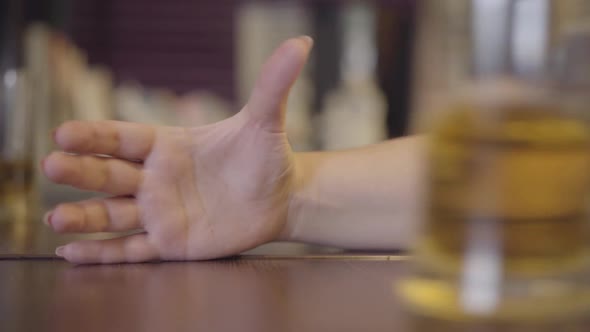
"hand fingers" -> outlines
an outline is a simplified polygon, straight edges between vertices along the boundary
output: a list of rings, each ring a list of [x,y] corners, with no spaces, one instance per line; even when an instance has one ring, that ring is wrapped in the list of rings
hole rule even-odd
[[[131,198],[122,197],[120,198],[94,199],[73,203],[66,203],[58,205],[54,210],[47,213],[45,221],[53,230],[59,233],[113,232],[129,231],[141,228],[139,210],[135,200]]]
[[[255,86],[247,106],[246,110],[252,118],[260,122],[272,130],[282,131],[284,124],[284,107],[291,87],[294,83],[306,62],[313,43],[312,39],[308,37],[300,37],[287,40],[277,49],[264,65]]]
[[[142,233],[106,240],[87,240],[74,242],[56,249],[56,255],[60,256],[73,263],[83,264],[94,263],[120,263],[127,262],[132,263],[149,261],[159,259],[159,251],[148,239],[147,233]]]
[[[93,122],[73,121],[69,121],[64,123],[55,130],[54,135],[54,139],[60,148],[68,152],[83,154],[103,154],[131,160],[145,160],[151,151],[155,140],[156,131],[154,127],[147,125],[127,122],[113,121],[97,121]]]
[[[141,165],[131,162],[113,158],[105,158],[93,156],[70,155],[58,152],[54,152],[47,157],[43,162],[42,168],[47,177],[56,183],[70,185],[80,189],[87,190],[97,191],[119,196],[136,194],[141,181]]]

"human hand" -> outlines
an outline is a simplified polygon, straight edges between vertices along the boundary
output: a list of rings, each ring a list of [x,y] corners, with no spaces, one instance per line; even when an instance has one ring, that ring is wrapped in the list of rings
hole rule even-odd
[[[305,63],[312,45],[311,38],[303,37],[288,40],[278,48],[264,66],[247,105],[235,116],[214,124],[196,128],[162,127],[114,121],[87,122],[73,121],[61,125],[54,133],[54,140],[64,152],[53,152],[43,161],[42,170],[52,182],[105,193],[113,197],[61,204],[47,214],[45,220],[54,231],[61,233],[77,233],[139,231],[132,235],[106,240],[89,240],[73,242],[57,249],[55,253],[74,263],[100,263],[139,262],[153,260],[201,260],[233,255],[277,239],[285,227],[295,176],[294,158],[284,128],[286,100],[291,87]]]

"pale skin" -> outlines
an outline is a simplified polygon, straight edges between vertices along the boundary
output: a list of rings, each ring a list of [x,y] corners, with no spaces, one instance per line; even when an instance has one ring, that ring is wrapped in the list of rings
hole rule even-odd
[[[114,239],[73,242],[57,249],[56,254],[74,263],[111,263],[159,260],[203,260],[233,255],[272,241],[294,241],[360,249],[398,249],[411,245],[418,227],[423,166],[424,138],[415,137],[399,139],[355,150],[336,152],[293,153],[285,133],[285,103],[291,87],[307,60],[312,44],[308,36],[288,40],[277,49],[264,66],[247,105],[233,117],[211,125],[196,128],[162,127],[113,121],[97,122],[68,121],[54,131],[54,141],[65,152],[53,152],[42,163],[43,172],[52,182],[105,193],[112,197],[60,204],[46,215],[45,222],[57,233],[77,233],[138,231],[132,235]]]

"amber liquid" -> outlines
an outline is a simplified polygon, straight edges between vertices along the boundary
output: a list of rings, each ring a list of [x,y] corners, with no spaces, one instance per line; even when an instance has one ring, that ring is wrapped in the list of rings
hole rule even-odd
[[[516,273],[549,273],[563,270],[585,255],[588,242],[588,210],[590,194],[590,133],[586,123],[571,118],[558,116],[556,110],[534,108],[529,110],[523,104],[496,111],[497,123],[476,123],[472,115],[476,112],[468,109],[460,110],[438,129],[431,144],[430,199],[430,216],[423,243],[427,255],[439,255],[450,264],[458,263],[467,248],[471,229],[486,224],[495,228],[508,271]]]
[[[32,163],[29,161],[0,161],[0,248],[5,252],[10,252],[17,250],[21,247],[26,247],[31,235],[31,228],[29,225],[30,218],[36,213],[32,195],[33,171]]]
[[[416,310],[441,318],[465,319],[469,317],[468,308],[462,307],[461,298],[464,275],[471,252],[484,249],[478,263],[489,260],[501,279],[496,308],[488,313],[490,317],[539,319],[555,313],[566,314],[590,305],[590,294],[587,289],[578,289],[580,276],[586,268],[589,239],[588,214],[590,191],[590,135],[588,124],[575,118],[561,115],[555,109],[537,104],[516,103],[504,105],[483,117],[476,106],[460,105],[434,132],[430,147],[429,214],[423,235],[416,251],[416,275],[402,284],[402,293]],[[516,291],[519,295],[514,298],[504,298],[504,294]],[[528,295],[534,287],[536,295]]]

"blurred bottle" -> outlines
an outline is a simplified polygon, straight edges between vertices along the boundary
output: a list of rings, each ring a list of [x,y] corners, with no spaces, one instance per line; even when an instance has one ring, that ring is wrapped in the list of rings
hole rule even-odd
[[[23,19],[22,4],[18,1],[7,1],[2,4],[2,17],[0,53],[0,248],[11,251],[16,247],[26,246],[31,239],[30,222],[37,212],[34,188],[34,170],[33,137],[36,128],[31,125],[32,121],[31,110],[28,103],[28,81],[25,73],[21,68],[21,44]]]
[[[447,15],[450,25],[464,28],[446,30],[462,48],[454,49],[465,62],[455,64],[445,96],[440,94],[436,121],[429,123],[430,129],[427,220],[416,248],[413,274],[399,286],[411,310],[431,322],[418,321],[418,331],[427,330],[444,322],[487,325],[489,330],[539,331],[539,327],[560,326],[557,330],[567,329],[590,312],[589,202],[590,198],[590,127],[587,104],[570,101],[584,99],[590,90],[590,85],[577,84],[575,90],[563,71],[571,65],[581,72],[590,67],[590,53],[580,55],[586,48],[572,47],[574,41],[552,23],[553,14],[568,1],[471,0],[454,2],[450,9],[440,2],[431,1],[425,9],[467,15]],[[552,59],[564,47],[568,50],[557,66]]]
[[[345,4],[342,10],[342,26],[344,37],[344,49],[343,60],[341,64],[342,80],[338,87],[327,95],[324,108],[321,115],[320,137],[322,148],[329,150],[352,148],[379,142],[386,138],[386,100],[377,83],[375,75],[376,59],[376,49],[375,30],[376,26],[374,5],[359,2],[355,3]]]

